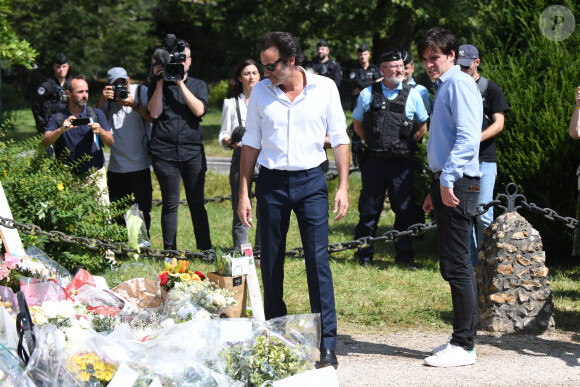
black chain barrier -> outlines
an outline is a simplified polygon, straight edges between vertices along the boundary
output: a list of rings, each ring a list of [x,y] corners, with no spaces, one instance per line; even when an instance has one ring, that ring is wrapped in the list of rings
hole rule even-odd
[[[163,250],[144,247],[137,250],[132,248],[121,242],[107,243],[97,239],[69,236],[59,231],[44,232],[39,226],[23,224],[0,216],[0,226],[21,231],[29,235],[40,235],[45,236],[52,242],[73,244],[94,251],[102,252],[111,251],[117,254],[135,253],[145,257],[186,259],[199,258],[206,261],[213,261],[216,253],[212,250],[206,250],[197,253],[186,250]],[[476,215],[484,214],[491,206],[496,206],[504,212],[516,212],[522,208],[542,214],[546,219],[559,222],[572,229],[578,228],[578,222],[575,218],[559,216],[553,209],[539,207],[533,203],[528,203],[526,197],[518,192],[517,184],[509,183],[506,187],[506,194],[498,194],[494,200],[486,204],[480,204]],[[356,249],[381,242],[392,243],[405,236],[416,237],[438,227],[434,221],[426,224],[420,223],[412,225],[403,231],[391,230],[377,237],[368,236],[346,242],[342,242],[328,245],[328,254],[352,249]],[[284,253],[287,257],[304,258],[303,247],[296,247]],[[260,251],[254,251],[255,256],[259,258]],[[503,206],[501,198],[507,202],[507,206]]]

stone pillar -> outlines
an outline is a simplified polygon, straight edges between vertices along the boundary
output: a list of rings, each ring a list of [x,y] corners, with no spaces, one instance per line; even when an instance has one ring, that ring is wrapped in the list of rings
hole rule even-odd
[[[552,295],[547,277],[548,269],[545,265],[545,253],[542,249],[542,242],[539,233],[518,212],[511,212],[500,215],[484,232],[484,238],[479,248],[478,258],[480,262],[476,268],[476,278],[479,300],[479,328],[495,332],[510,333],[521,330],[538,331],[554,328]]]

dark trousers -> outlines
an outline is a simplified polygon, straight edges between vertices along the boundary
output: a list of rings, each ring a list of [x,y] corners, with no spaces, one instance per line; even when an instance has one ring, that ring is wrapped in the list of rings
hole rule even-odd
[[[135,199],[134,203],[138,204],[139,210],[142,211],[148,234],[150,229],[151,221],[150,213],[152,206],[152,192],[151,173],[149,168],[138,171],[125,173],[107,172],[107,183],[109,194],[109,201],[112,202],[119,200],[129,195],[133,194]],[[123,225],[125,223],[123,218],[116,220]]]
[[[248,242],[248,227],[242,224],[237,212],[239,201],[239,197],[240,169],[241,147],[237,147],[233,152],[230,167],[230,174],[229,176],[231,192],[231,200],[233,216],[232,225],[232,236],[234,247],[238,248],[243,244]],[[255,222],[254,226],[256,227],[256,235],[254,247],[254,250],[260,246],[259,227],[259,222]],[[248,193],[251,192],[251,188],[252,182],[250,181],[248,185]],[[256,212],[256,219],[258,218],[258,214]]]
[[[291,212],[295,212],[303,245],[311,309],[312,313],[320,313],[322,333],[321,348],[335,350],[337,326],[333,282],[328,257],[328,194],[325,176],[321,167],[300,171],[281,171],[271,170],[261,167],[256,187],[261,237],[261,259],[260,263],[264,293],[264,306],[266,320],[286,315],[287,309],[283,299],[284,268],[286,241]]]
[[[379,219],[383,209],[386,192],[388,192],[391,208],[395,214],[394,230],[403,231],[413,224],[424,222],[424,215],[417,203],[414,191],[416,162],[413,157],[405,159],[383,159],[370,157],[365,160],[361,170],[362,189],[360,195],[358,206],[360,216],[359,221],[355,229],[355,239],[367,236],[375,236],[377,231]],[[415,255],[411,237],[404,237],[394,243],[396,250],[396,261],[402,263],[408,263],[413,261]]]
[[[451,342],[468,350],[474,347],[474,341],[477,331],[477,291],[473,268],[470,255],[470,237],[473,225],[473,218],[476,211],[479,193],[479,179],[467,177],[463,177],[454,183],[454,195],[461,201],[457,207],[449,207],[442,204],[440,189],[440,180],[435,180],[430,187],[430,193],[437,224],[440,267],[440,271],[444,279],[450,283],[454,316],[453,321],[453,333]]]
[[[161,220],[164,249],[177,250],[176,240],[181,183],[182,179],[193,225],[197,248],[201,250],[209,250],[212,246],[210,236],[208,217],[204,204],[205,173],[207,169],[205,154],[202,152],[190,160],[174,162],[153,158],[152,164],[160,186],[163,201]]]

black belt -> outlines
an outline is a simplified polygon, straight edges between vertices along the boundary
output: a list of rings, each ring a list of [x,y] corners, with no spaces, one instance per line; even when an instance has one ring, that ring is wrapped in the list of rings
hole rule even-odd
[[[306,174],[306,176],[309,172],[314,171],[318,169],[321,169],[321,165],[318,166],[313,168],[301,170],[286,170],[270,169],[263,166],[260,166],[260,173],[263,173],[272,175],[276,175],[293,176],[301,174]]]

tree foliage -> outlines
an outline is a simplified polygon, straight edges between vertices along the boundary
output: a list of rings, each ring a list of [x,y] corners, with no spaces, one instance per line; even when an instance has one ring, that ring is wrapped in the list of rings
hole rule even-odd
[[[83,73],[92,79],[104,76],[109,68],[115,66],[123,66],[130,75],[144,75],[148,69],[148,64],[144,60],[145,54],[155,43],[153,36],[154,27],[152,14],[156,1],[146,0],[102,0],[97,2],[86,0],[61,0],[56,7],[54,1],[38,0],[32,2],[25,0],[13,0],[13,14],[10,19],[20,35],[31,41],[39,52],[39,65],[48,67],[51,59],[57,52],[63,52],[68,58],[74,72]]]
[[[8,0],[0,0],[0,60],[7,60],[11,63],[17,65],[22,65],[29,69],[32,69],[32,64],[37,54],[37,53],[26,40],[19,38],[8,19],[12,11]]]

